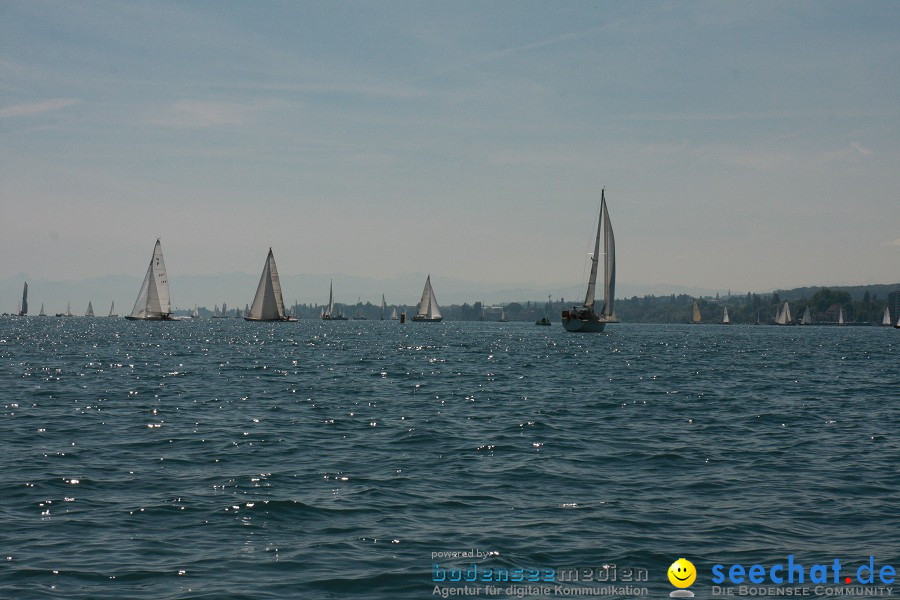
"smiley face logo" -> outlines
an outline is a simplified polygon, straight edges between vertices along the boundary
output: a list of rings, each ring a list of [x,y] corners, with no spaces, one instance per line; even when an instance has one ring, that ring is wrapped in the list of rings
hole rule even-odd
[[[696,579],[697,571],[693,564],[685,558],[678,558],[669,568],[667,573],[670,583],[677,588],[686,588],[692,585]]]

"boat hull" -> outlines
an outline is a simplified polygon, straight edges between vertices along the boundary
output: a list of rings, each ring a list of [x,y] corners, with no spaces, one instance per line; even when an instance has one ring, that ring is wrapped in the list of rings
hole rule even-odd
[[[130,315],[126,315],[125,319],[129,320],[142,321],[171,321],[178,320],[169,315],[167,315],[158,317],[154,316],[150,317],[137,317]]]
[[[574,332],[595,333],[603,332],[606,324],[611,321],[604,315],[595,313],[591,310],[576,309],[572,311],[562,311],[562,323],[566,331]]]
[[[297,319],[292,317],[279,318],[269,319],[258,319],[250,317],[243,317],[244,321],[257,322],[297,322]]]
[[[443,317],[426,317],[414,316],[411,321],[420,322],[438,322],[442,321]]]

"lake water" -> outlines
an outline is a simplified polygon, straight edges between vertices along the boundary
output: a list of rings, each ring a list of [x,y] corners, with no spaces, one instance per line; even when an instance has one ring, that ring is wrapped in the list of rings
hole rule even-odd
[[[0,318],[0,455],[4,474],[0,483],[0,598],[428,598],[455,569],[602,569],[621,580],[628,569],[646,569],[649,596],[665,598],[672,589],[665,572],[675,559],[685,556],[697,566],[697,597],[710,597],[712,565],[795,562],[853,564],[900,565],[900,330],[877,327],[824,327],[612,325],[601,335],[568,334],[556,323],[549,328],[519,323],[409,323],[366,321],[259,324],[234,320],[158,323],[106,319]],[[560,597],[544,589],[524,597]],[[445,556],[473,549],[477,557]],[[460,588],[446,579],[439,588]]]

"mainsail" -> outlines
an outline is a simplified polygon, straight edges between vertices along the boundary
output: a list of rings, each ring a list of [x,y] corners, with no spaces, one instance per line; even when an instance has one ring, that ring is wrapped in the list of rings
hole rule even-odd
[[[698,304],[695,299],[692,304],[692,312],[691,323],[698,324],[696,323],[701,323],[702,319],[700,311]]]
[[[442,320],[442,315],[431,285],[430,274],[427,277],[426,282],[420,302],[417,314],[413,318],[413,320],[426,321],[438,321]]]
[[[249,321],[285,321],[289,320],[286,315],[279,278],[272,249],[270,247],[263,270],[253,302],[250,308],[250,314],[244,318]]]
[[[809,306],[807,304],[803,315],[800,322],[801,325],[811,325],[813,322]]]
[[[584,306],[592,310],[595,302],[595,294],[600,252],[600,240],[602,235],[604,242],[603,252],[604,256],[604,282],[603,286],[604,302],[603,307],[600,313],[608,317],[613,316],[613,306],[615,282],[615,245],[613,233],[605,200],[605,190],[601,190],[601,208],[592,260],[591,271]]]
[[[792,319],[789,306],[787,299],[779,311],[775,322],[779,325],[786,325],[791,323]]]
[[[93,317],[95,316],[91,301],[90,300],[85,314],[86,317]]]
[[[889,309],[888,307],[885,307],[884,312],[883,318],[882,325],[889,326],[892,324]]]
[[[162,253],[160,240],[157,239],[151,260],[132,312],[127,318],[134,320],[165,320],[170,319],[171,310],[169,288],[165,266]]]
[[[727,308],[727,305],[724,309],[723,320],[723,324],[731,324]]]
[[[23,294],[20,309],[18,312],[18,316],[23,316],[27,315],[28,311],[28,304],[27,300],[28,290],[28,286],[27,282],[24,283]]]
[[[115,317],[119,316],[115,313],[115,306],[114,301],[112,301],[108,317]]]

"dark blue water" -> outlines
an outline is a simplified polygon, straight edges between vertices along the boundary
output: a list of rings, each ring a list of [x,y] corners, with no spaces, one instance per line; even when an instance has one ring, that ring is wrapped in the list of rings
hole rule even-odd
[[[528,324],[354,322],[253,324],[240,321],[141,323],[102,319],[0,319],[0,462],[0,598],[431,598],[435,567],[593,568],[611,564],[648,570],[650,596],[665,597],[671,589],[664,572],[677,557],[688,557],[699,570],[695,591],[708,598],[712,564],[804,562],[900,564],[900,331],[886,328],[613,325],[602,335],[579,335]],[[432,559],[433,553],[473,549],[489,555],[483,558]]]

